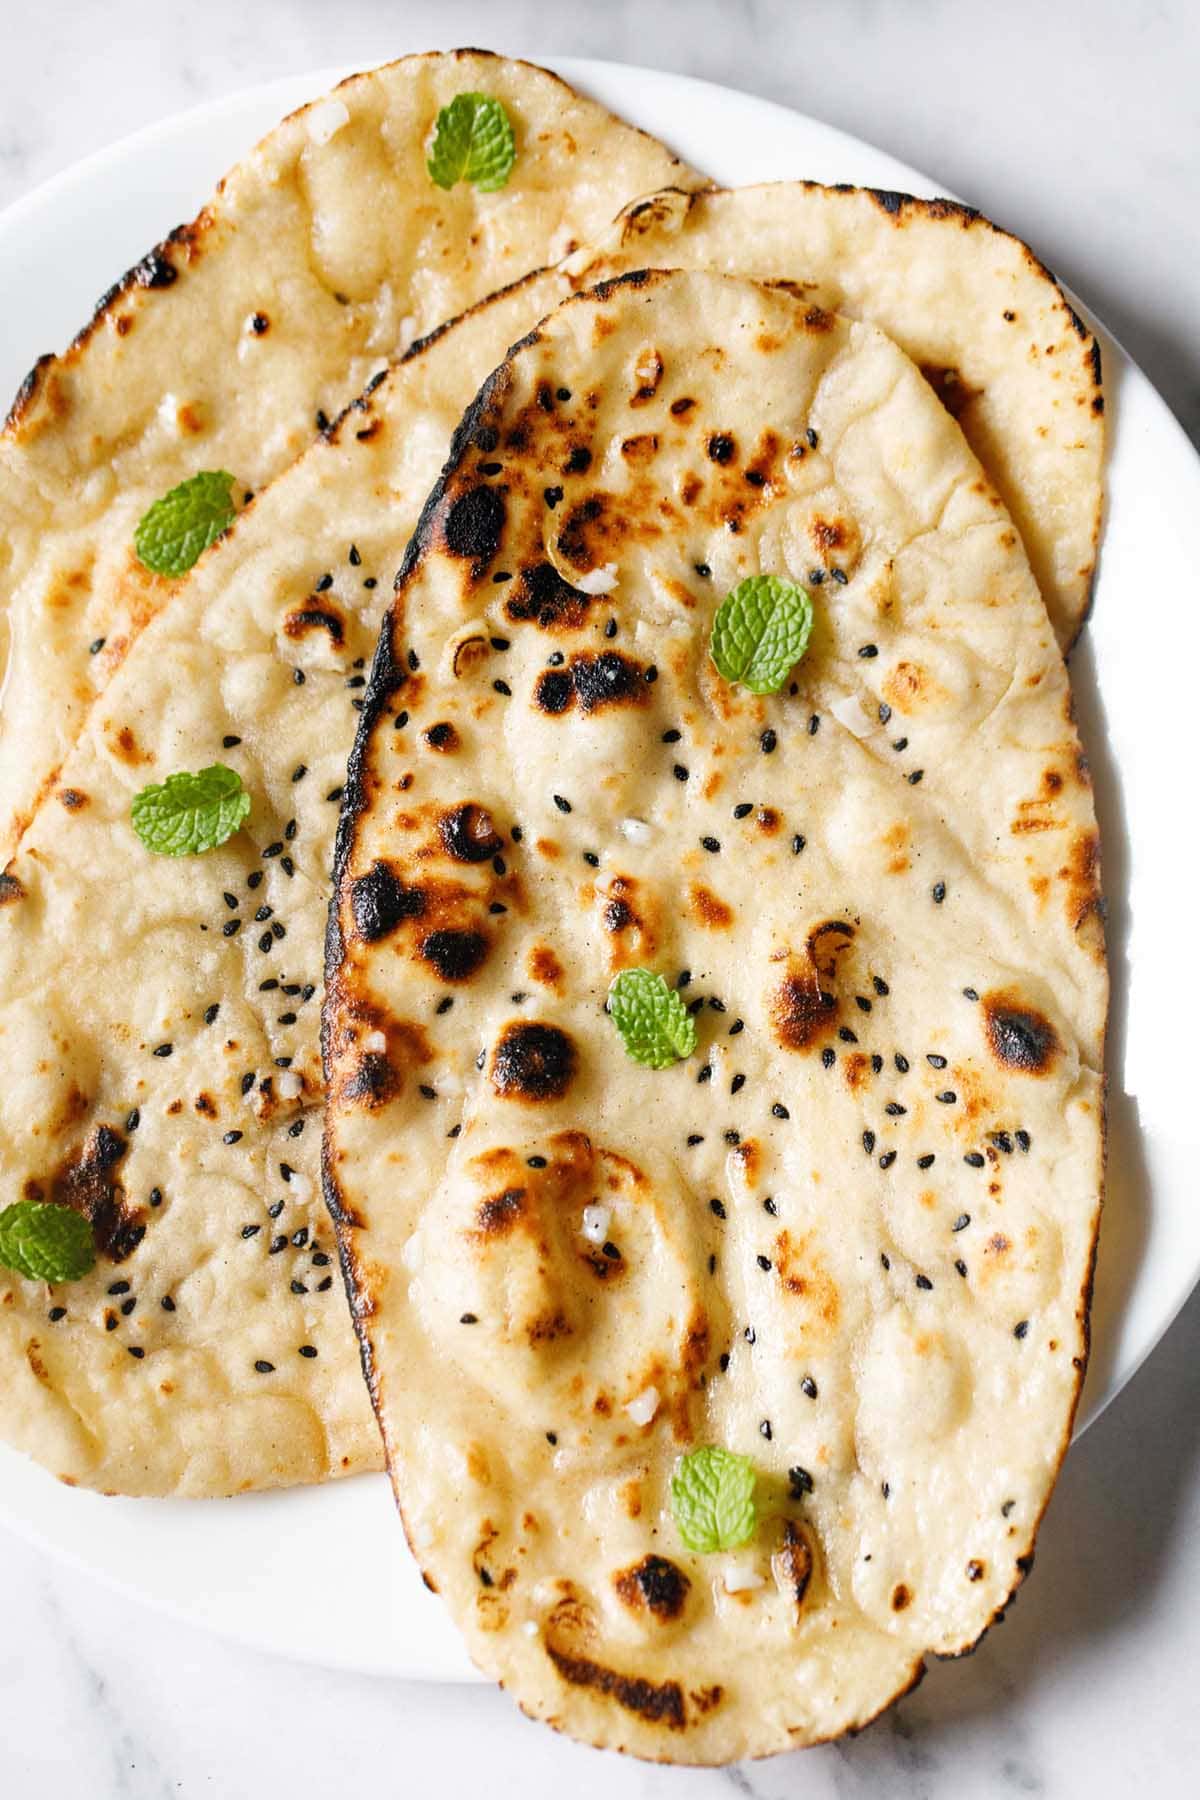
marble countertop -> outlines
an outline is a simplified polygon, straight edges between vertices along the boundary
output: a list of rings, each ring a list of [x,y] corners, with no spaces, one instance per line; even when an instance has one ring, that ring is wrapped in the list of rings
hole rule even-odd
[[[1072,1451],[1039,1544],[1038,1568],[1007,1619],[966,1663],[937,1665],[918,1691],[857,1741],[721,1773],[663,1770],[585,1751],[521,1720],[504,1696],[483,1688],[413,1686],[296,1665],[221,1642],[155,1614],[0,1533],[0,1794],[12,1800],[317,1800],[362,1781],[389,1793],[545,1797],[751,1796],[751,1800],[978,1800],[1011,1794],[1070,1800],[1140,1791],[1159,1800],[1200,1792],[1200,1605],[1200,1296],[1195,1297],[1128,1389]],[[826,118],[913,163],[1023,235],[1124,341],[1200,443],[1200,262],[1194,248],[1200,188],[1200,11],[1187,0],[1008,0],[845,0],[837,7],[785,0],[639,0],[409,4],[401,0],[210,0],[186,7],[180,0],[52,0],[5,7],[0,80],[0,207],[92,150],[152,120],[269,77],[455,43],[483,43],[552,61],[557,52],[647,63],[727,82]]]

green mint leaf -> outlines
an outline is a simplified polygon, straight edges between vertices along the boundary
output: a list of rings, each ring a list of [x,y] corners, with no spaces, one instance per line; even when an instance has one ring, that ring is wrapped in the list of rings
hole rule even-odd
[[[702,1553],[733,1549],[748,1542],[757,1528],[755,1500],[756,1471],[750,1459],[717,1446],[705,1446],[683,1456],[671,1481],[672,1510],[681,1539],[687,1549]]]
[[[663,1069],[692,1054],[696,1046],[696,1026],[677,992],[670,988],[661,974],[638,968],[622,971],[611,984],[608,995],[608,1009],[629,1056],[636,1062],[655,1069]]]
[[[146,849],[161,855],[178,856],[203,854],[225,843],[239,828],[250,812],[251,801],[237,772],[223,765],[215,764],[196,773],[182,771],[169,775],[163,784],[148,786],[135,796],[131,806],[131,819],[135,831]]]
[[[435,185],[447,190],[465,178],[481,192],[492,192],[505,187],[516,159],[514,135],[505,109],[498,100],[480,93],[465,92],[458,95],[438,113],[433,143],[427,159],[427,170]]]
[[[760,696],[777,692],[807,648],[814,618],[810,598],[805,588],[771,575],[759,575],[742,580],[726,597],[715,615],[710,646],[711,658],[722,676]]]
[[[54,1283],[78,1279],[90,1271],[96,1259],[91,1225],[88,1219],[66,1206],[22,1200],[0,1211],[0,1265],[28,1279]]]
[[[134,545],[139,561],[153,572],[168,576],[179,576],[187,572],[205,549],[231,525],[236,510],[230,495],[234,477],[226,471],[202,471],[172,489],[149,508],[135,530]]]

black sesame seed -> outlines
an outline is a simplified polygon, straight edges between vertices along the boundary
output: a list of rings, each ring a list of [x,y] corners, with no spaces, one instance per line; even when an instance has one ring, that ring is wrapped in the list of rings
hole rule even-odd
[[[1029,1320],[1023,1320],[1018,1322],[1014,1329],[1013,1335],[1016,1339],[1022,1339],[1027,1335],[1029,1327]]]
[[[906,1057],[901,1053],[895,1053],[894,1058],[894,1064],[898,1072],[903,1073],[909,1072],[910,1065]]]
[[[173,1052],[173,1044],[169,1042],[165,1042],[155,1047],[152,1053],[155,1057],[162,1058],[166,1058],[171,1056]]]
[[[932,1166],[935,1160],[934,1153],[925,1153],[917,1159],[917,1165],[919,1169],[925,1170]]]
[[[761,734],[759,741],[760,751],[764,754],[772,754],[777,747],[778,740],[776,731],[769,728]]]
[[[618,1247],[610,1241],[606,1241],[602,1247],[602,1254],[607,1258],[611,1260],[620,1260],[621,1253]]]
[[[796,834],[791,841],[791,847],[794,855],[799,855],[804,849],[806,845],[806,838],[800,834]]]
[[[918,769],[911,772],[906,778],[910,785],[917,785],[923,778],[924,769]]]
[[[891,1101],[886,1104],[884,1109],[886,1114],[895,1117],[906,1115],[907,1108],[895,1101]]]
[[[736,1073],[732,1079],[730,1089],[731,1095],[738,1093],[745,1084],[745,1075],[741,1073]]]
[[[241,923],[240,919],[231,919],[224,924],[222,928],[222,933],[225,937],[230,938],[237,934],[240,929]]]
[[[250,872],[247,878],[247,887],[253,890],[258,888],[261,884],[264,878],[264,872],[260,870],[255,870]]]
[[[958,1095],[952,1090],[946,1090],[936,1095],[936,1099],[943,1104],[955,1104]]]
[[[711,1064],[706,1064],[699,1071],[696,1079],[698,1084],[702,1084],[711,1081],[714,1072]]]
[[[878,1162],[879,1167],[884,1170],[889,1169],[896,1160],[898,1153],[894,1150],[889,1150],[880,1155]]]
[[[675,728],[671,728],[663,733],[660,741],[666,744],[673,744],[681,740],[682,732]]]
[[[511,697],[512,690],[508,683],[500,679],[495,679],[492,684],[493,690],[504,697]]]
[[[702,1134],[688,1134],[686,1140],[687,1147],[694,1147],[704,1141]]]
[[[831,1047],[826,1047],[822,1050],[821,1057],[823,1066],[828,1069],[833,1066],[837,1056]]]
[[[724,1141],[728,1144],[733,1145],[739,1144],[741,1140],[740,1132],[733,1128],[725,1130],[723,1134]]]
[[[569,814],[572,810],[571,803],[561,795],[556,793],[552,796],[554,804],[559,811],[564,814]]]
[[[701,838],[700,841],[703,848],[708,852],[714,854],[719,853],[721,848],[719,840],[710,835]]]
[[[150,1191],[148,1198],[149,1204],[153,1209],[161,1206],[163,1199],[162,1191],[157,1187],[153,1187]]]
[[[878,717],[881,724],[886,724],[890,719],[892,712],[891,707],[885,702],[879,704],[878,711]]]
[[[830,570],[830,575],[835,582],[841,585],[848,585],[849,578],[843,569],[836,567]]]
[[[926,1276],[922,1274],[918,1274],[915,1279],[916,1281],[916,1286],[924,1291],[931,1291],[933,1286],[932,1281]]]
[[[409,713],[402,709],[396,716],[394,720],[393,729],[399,730],[404,728],[409,723]]]
[[[682,782],[686,782],[689,778],[689,772],[686,766],[676,763],[673,767],[673,773],[676,780]]]
[[[848,1027],[840,1027],[837,1034],[840,1041],[851,1044],[857,1044],[859,1040],[854,1032]]]
[[[983,1154],[974,1151],[965,1154],[963,1159],[966,1164],[974,1168],[983,1168],[986,1160]]]
[[[331,572],[324,572],[315,585],[315,591],[319,593],[328,591],[332,586],[334,580]]]
[[[886,1253],[881,1252],[881,1262],[882,1266],[887,1272],[891,1267],[890,1261]]]
[[[257,1359],[254,1364],[255,1371],[265,1375],[274,1371],[275,1365],[268,1361],[263,1359]]]
[[[862,1137],[863,1148],[868,1155],[873,1153],[876,1141],[875,1133],[868,1129],[863,1132]]]
[[[730,1359],[729,1353],[723,1352],[719,1358],[719,1367],[722,1373],[728,1370]]]
[[[709,1202],[710,1211],[717,1217],[723,1219],[727,1218],[727,1211],[723,1202],[718,1198],[712,1198]]]
[[[287,1247],[287,1237],[285,1234],[274,1237],[271,1241],[269,1247],[269,1254],[274,1255],[279,1253]]]
[[[204,1015],[204,1023],[207,1025],[214,1023],[219,1013],[220,1008],[219,1003],[212,1003],[206,1009]]]
[[[312,1258],[312,1263],[316,1266],[325,1266],[329,1264],[330,1259],[328,1254],[322,1251],[314,1251]]]
[[[907,748],[908,742],[907,737],[902,737],[892,742],[892,750],[898,753]]]
[[[135,1359],[140,1360],[144,1358],[145,1354],[145,1350],[140,1346],[127,1346],[129,1355]]]
[[[733,1036],[739,1035],[744,1031],[745,1027],[744,1021],[739,1018],[734,1021],[729,1028],[728,1035]]]
[[[857,1006],[863,1013],[870,1013],[872,1010],[872,1003],[870,999],[864,996],[859,995],[855,996]]]
[[[1031,1146],[1032,1141],[1030,1135],[1027,1131],[1018,1129],[1014,1134],[1017,1143],[1022,1152],[1028,1152]]]
[[[959,1259],[955,1261],[954,1267],[961,1278],[966,1278],[968,1273],[967,1266],[963,1260]]]
[[[106,1331],[111,1332],[117,1328],[119,1321],[115,1313],[110,1313],[106,1316],[105,1323]]]
[[[926,1059],[930,1066],[937,1070],[943,1070],[947,1065],[947,1059],[943,1056],[936,1053],[927,1053]]]
[[[753,805],[750,803],[740,803],[733,808],[733,817],[739,821],[749,815],[753,810]]]
[[[50,1309],[47,1316],[51,1322],[57,1322],[66,1316],[66,1308],[62,1306],[55,1306]]]
[[[820,568],[814,568],[809,571],[808,579],[811,584],[819,586],[823,584],[826,578],[824,570]]]
[[[778,1216],[778,1209],[776,1203],[773,1198],[768,1196],[763,1199],[763,1209],[772,1217]]]
[[[119,1296],[129,1294],[131,1285],[128,1280],[120,1279],[109,1285],[106,1291],[109,1296]]]
[[[874,1052],[871,1057],[871,1065],[874,1073],[878,1074],[882,1072],[883,1064],[882,1056]]]
[[[706,579],[711,577],[711,567],[705,562],[698,562],[693,565],[696,573],[702,578]]]
[[[407,663],[410,671],[415,672],[420,669],[420,660],[415,650],[410,648],[407,653]]]
[[[931,892],[934,903],[939,905],[943,903],[946,895],[946,886],[944,882],[940,881],[933,885]]]
[[[811,1475],[804,1467],[796,1466],[788,1469],[788,1480],[790,1497],[795,1500],[800,1500],[813,1491],[814,1483]]]
[[[240,1141],[244,1134],[239,1130],[230,1130],[223,1135],[222,1142],[227,1145],[233,1145]]]
[[[872,659],[878,656],[878,647],[873,643],[868,643],[859,647],[857,654],[860,658],[867,659]]]
[[[306,678],[304,671],[296,666],[293,670],[293,681],[295,685],[300,686],[305,684]]]
[[[790,1119],[790,1114],[788,1110],[782,1103],[777,1102],[772,1105],[771,1110],[774,1117],[784,1120]]]
[[[241,1233],[242,1239],[247,1239],[251,1238],[259,1233],[261,1229],[260,1225],[256,1223],[243,1226]]]
[[[806,1374],[801,1380],[800,1384],[801,1390],[810,1400],[816,1400],[818,1396],[818,1387],[811,1375]]]
[[[965,987],[962,991],[964,996],[968,1001],[977,1002],[979,998],[978,992],[972,987]]]
[[[589,866],[594,868],[599,867],[600,859],[596,853],[589,851],[583,853],[583,859]]]
[[[770,1440],[773,1436],[771,1424],[767,1418],[760,1422],[759,1428],[760,1434],[765,1440]]]
[[[324,1292],[329,1291],[333,1284],[333,1277],[327,1277],[318,1284],[317,1292]]]
[[[347,689],[354,691],[360,690],[366,686],[366,677],[360,674],[356,674],[349,678],[346,682]]]
[[[98,654],[104,647],[106,639],[102,637],[92,641],[89,647],[89,654],[94,655]]]
[[[137,1302],[136,1297],[131,1297],[122,1303],[120,1309],[121,1315],[127,1317],[132,1314],[136,1307]]]
[[[756,1258],[759,1268],[765,1272],[770,1271],[772,1267],[772,1263],[770,1258],[763,1254],[759,1254]]]
[[[810,716],[807,729],[810,736],[815,736],[819,730],[820,722],[820,716],[815,714]]]
[[[127,1116],[125,1122],[125,1127],[127,1132],[136,1131],[140,1124],[140,1110],[135,1107]]]

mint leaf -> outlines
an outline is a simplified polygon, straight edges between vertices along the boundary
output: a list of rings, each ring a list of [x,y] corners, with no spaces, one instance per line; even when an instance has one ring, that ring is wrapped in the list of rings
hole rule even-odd
[[[671,1483],[672,1510],[681,1539],[686,1548],[703,1554],[740,1547],[754,1535],[757,1523],[755,1500],[756,1471],[750,1459],[717,1446],[704,1446],[682,1457]]]
[[[151,571],[168,576],[179,576],[187,572],[206,548],[229,527],[236,514],[230,491],[235,477],[225,471],[202,471],[169,491],[149,508],[135,529],[134,546],[139,560]]]
[[[710,646],[711,658],[721,675],[761,696],[777,692],[807,648],[813,621],[812,605],[806,589],[771,575],[759,575],[742,580],[726,597],[715,615]]]
[[[146,848],[157,854],[175,856],[202,854],[222,845],[237,831],[251,810],[251,801],[236,771],[217,763],[198,772],[179,772],[169,775],[163,784],[148,786],[135,796],[131,806],[131,819],[135,831]]]
[[[456,96],[437,116],[433,143],[427,159],[427,170],[435,185],[447,190],[465,178],[481,192],[492,192],[505,187],[516,159],[514,135],[505,109],[498,100],[480,93],[465,92]]]
[[[91,1223],[82,1215],[65,1206],[24,1200],[11,1205],[0,1213],[0,1265],[28,1279],[55,1282],[75,1280],[88,1273],[96,1262]]]
[[[627,1054],[636,1062],[655,1069],[662,1069],[692,1054],[696,1046],[696,1026],[677,992],[669,987],[662,975],[642,968],[621,971],[611,984],[608,995],[608,1010],[622,1038]]]

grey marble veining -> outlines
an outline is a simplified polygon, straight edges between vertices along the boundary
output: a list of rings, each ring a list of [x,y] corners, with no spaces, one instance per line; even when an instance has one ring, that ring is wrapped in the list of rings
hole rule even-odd
[[[935,1666],[915,1693],[861,1738],[800,1755],[722,1772],[681,1772],[598,1756],[530,1725],[491,1690],[408,1686],[289,1664],[183,1628],[51,1561],[0,1531],[0,1795],[5,1800],[314,1800],[368,1786],[381,1795],[601,1800],[1098,1800],[1134,1792],[1153,1800],[1181,1800],[1200,1791],[1200,1495],[1200,1302],[1194,1300],[1126,1392],[1072,1452],[1040,1541],[1038,1567],[1006,1620],[967,1661]],[[176,110],[277,75],[452,43],[484,43],[552,60],[556,52],[648,63],[729,82],[807,111],[883,145],[1022,233],[1123,339],[1200,442],[1200,267],[1194,225],[1200,193],[1200,11],[1188,0],[1050,4],[1039,0],[841,0],[669,0],[384,4],[382,0],[203,0],[44,0],[40,6],[0,3],[0,206],[114,138]],[[296,1574],[315,1588],[337,1576],[334,1562]]]

